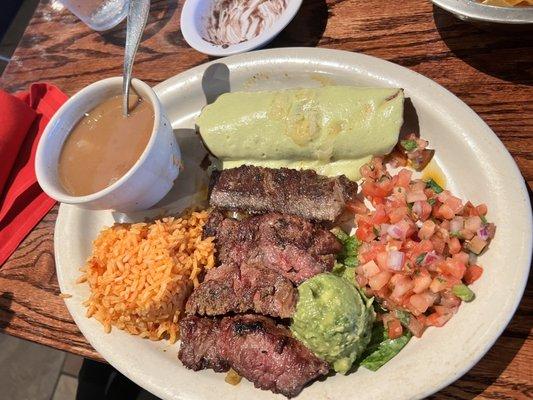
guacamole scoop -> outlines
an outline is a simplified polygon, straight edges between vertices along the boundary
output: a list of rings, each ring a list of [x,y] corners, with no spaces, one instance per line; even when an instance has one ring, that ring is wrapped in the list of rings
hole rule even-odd
[[[375,315],[372,304],[366,304],[354,286],[344,278],[328,273],[323,273],[313,277],[298,286],[299,298],[290,328],[296,338],[309,348],[314,354],[328,362],[338,372],[346,374],[355,360],[359,357],[369,343]]]

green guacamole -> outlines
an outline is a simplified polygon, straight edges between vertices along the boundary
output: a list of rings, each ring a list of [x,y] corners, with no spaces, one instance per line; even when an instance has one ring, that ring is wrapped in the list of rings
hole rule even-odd
[[[336,372],[347,373],[356,359],[360,356],[370,341],[371,331],[375,316],[372,305],[365,303],[353,285],[343,278],[330,273],[324,273],[315,276],[301,284],[298,288],[299,296],[295,314],[290,328],[296,338],[305,344],[312,352],[332,365]]]

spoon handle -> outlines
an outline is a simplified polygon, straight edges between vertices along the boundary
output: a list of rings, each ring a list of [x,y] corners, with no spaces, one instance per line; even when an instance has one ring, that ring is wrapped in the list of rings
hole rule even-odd
[[[124,116],[128,116],[129,106],[129,94],[132,71],[133,66],[136,53],[139,46],[148,17],[150,8],[150,0],[130,0],[127,18],[127,28],[124,63],[123,76],[123,112]]]

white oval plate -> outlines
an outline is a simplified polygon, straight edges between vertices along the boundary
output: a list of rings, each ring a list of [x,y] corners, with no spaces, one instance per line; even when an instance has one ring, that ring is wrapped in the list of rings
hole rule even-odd
[[[195,199],[194,191],[205,189],[205,180],[195,165],[204,157],[192,130],[195,117],[206,103],[203,87],[208,88],[207,98],[211,98],[218,92],[228,90],[250,90],[338,84],[403,87],[417,111],[421,134],[436,150],[436,161],[444,172],[450,188],[463,198],[486,203],[489,208],[489,219],[497,224],[497,233],[489,251],[480,258],[486,272],[472,287],[478,297],[471,303],[462,305],[456,316],[442,329],[428,329],[422,339],[413,339],[401,353],[377,372],[371,372],[363,368],[348,376],[337,375],[312,384],[301,393],[298,399],[413,399],[422,398],[453,382],[474,365],[494,343],[511,318],[521,298],[529,271],[532,241],[531,209],[522,176],[510,155],[491,129],[465,104],[445,89],[425,77],[397,65],[365,55],[322,49],[285,48],[254,52],[218,60],[199,66],[167,80],[155,88],[178,135],[183,152],[186,170],[180,177],[180,190],[162,202],[164,210],[176,210],[185,206]],[[107,335],[96,320],[86,318],[82,301],[88,297],[87,284],[75,285],[79,268],[90,253],[92,241],[102,227],[125,217],[102,211],[86,211],[73,206],[61,205],[55,231],[55,254],[58,278],[62,292],[74,296],[64,301],[82,333],[100,354],[122,373],[154,394],[165,399],[264,399],[282,396],[254,389],[252,384],[243,380],[237,387],[224,383],[224,375],[208,371],[194,372],[183,367],[177,359],[178,344],[170,345],[164,341],[156,343],[129,335],[116,329]],[[162,209],[128,217],[136,219],[157,214]]]

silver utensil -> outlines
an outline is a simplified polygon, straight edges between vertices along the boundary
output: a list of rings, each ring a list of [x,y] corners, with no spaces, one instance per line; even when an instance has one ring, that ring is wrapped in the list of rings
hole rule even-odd
[[[129,94],[132,71],[133,66],[136,53],[138,49],[148,17],[150,6],[150,0],[130,0],[127,18],[127,29],[125,49],[123,76],[123,115],[127,117],[129,109]]]

